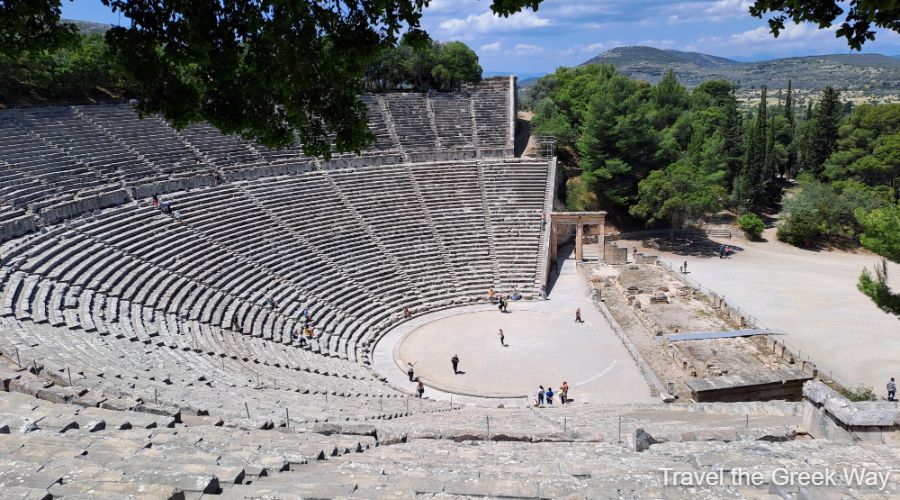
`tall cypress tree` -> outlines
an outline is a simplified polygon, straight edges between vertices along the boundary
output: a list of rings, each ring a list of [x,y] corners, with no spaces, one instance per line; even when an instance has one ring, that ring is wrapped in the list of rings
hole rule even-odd
[[[767,111],[767,88],[763,85],[760,101],[755,119],[752,124],[747,141],[741,172],[735,184],[734,195],[736,203],[740,209],[751,210],[764,206],[768,198],[765,187],[766,175],[767,127],[768,122]]]
[[[784,116],[792,128],[794,125],[794,117],[792,97],[792,81],[789,79],[786,95],[783,112],[784,112]]]
[[[836,148],[839,127],[843,114],[839,93],[830,86],[824,89],[819,102],[812,114],[813,123],[809,130],[810,137],[805,141],[801,167],[805,171],[813,173],[817,177],[821,177],[824,163]]]
[[[725,176],[726,186],[731,186],[735,181],[740,173],[742,165],[744,133],[743,113],[739,110],[737,100],[732,89],[727,100],[723,102],[724,118],[721,131],[725,142],[725,150],[727,157],[727,162]]]
[[[784,116],[789,125],[788,130],[788,135],[786,145],[786,151],[787,155],[784,167],[784,172],[785,178],[793,173],[797,159],[797,154],[794,142],[794,137],[796,133],[795,114],[794,116],[792,93],[792,83],[789,79],[784,109]]]

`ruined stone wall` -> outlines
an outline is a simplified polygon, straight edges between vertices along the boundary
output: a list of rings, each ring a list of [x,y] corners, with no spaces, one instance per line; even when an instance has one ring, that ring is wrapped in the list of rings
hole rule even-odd
[[[804,414],[804,427],[813,437],[837,441],[861,441],[882,444],[900,445],[900,402],[852,402],[822,382],[812,381],[805,384],[803,390]]]
[[[620,248],[614,243],[606,242],[604,254],[604,262],[611,264],[627,264],[627,248]]]

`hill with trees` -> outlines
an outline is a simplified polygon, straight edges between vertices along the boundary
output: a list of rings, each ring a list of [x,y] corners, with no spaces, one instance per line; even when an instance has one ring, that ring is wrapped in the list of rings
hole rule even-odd
[[[793,81],[793,89],[816,90],[829,86],[842,90],[857,90],[875,93],[900,93],[900,62],[897,58],[875,54],[845,54],[783,58],[752,62],[741,62],[701,53],[637,46],[614,48],[588,60],[584,64],[612,64],[623,74],[631,78],[657,83],[670,69],[682,84],[689,88],[693,88],[705,81],[715,79],[727,80],[743,89],[758,89],[765,85],[771,88],[783,88],[788,80]]]

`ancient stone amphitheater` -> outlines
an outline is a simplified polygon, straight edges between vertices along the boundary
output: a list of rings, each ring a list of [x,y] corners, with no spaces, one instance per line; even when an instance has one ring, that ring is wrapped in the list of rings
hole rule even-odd
[[[555,161],[514,157],[515,79],[495,78],[453,94],[393,94],[364,96],[376,144],[359,155],[337,155],[328,163],[304,156],[297,148],[272,152],[200,124],[177,132],[157,118],[139,119],[128,104],[17,109],[0,111],[0,382],[0,498],[332,498],[429,497],[602,498],[883,496],[900,495],[896,474],[884,484],[858,484],[839,475],[833,485],[779,481],[777,470],[808,472],[855,466],[882,473],[900,465],[897,408],[883,403],[853,404],[819,382],[808,383],[803,403],[576,405],[556,409],[500,408],[413,399],[371,369],[372,346],[403,319],[404,306],[420,314],[483,300],[485,290],[518,291],[529,301],[546,281],[547,235],[540,213],[552,209]],[[724,470],[725,485],[701,481],[689,487],[670,479],[671,472],[716,473]],[[765,480],[750,485],[732,477],[730,470],[759,471]],[[154,193],[182,216],[180,222],[151,203]],[[304,336],[304,310],[310,315],[314,338]]]

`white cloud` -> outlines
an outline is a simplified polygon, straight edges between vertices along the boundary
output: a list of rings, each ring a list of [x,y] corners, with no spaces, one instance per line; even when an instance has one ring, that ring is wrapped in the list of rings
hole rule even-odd
[[[463,19],[455,18],[444,20],[439,25],[442,30],[451,34],[465,35],[480,34],[517,31],[539,28],[549,25],[551,21],[540,17],[532,11],[522,11],[506,18],[487,12],[478,15],[472,14]]]
[[[578,44],[572,46],[560,52],[562,55],[571,55],[577,53],[588,53],[592,55],[596,55],[607,50],[620,46],[625,45],[623,42],[616,40],[615,41],[597,42],[586,45]]]
[[[544,51],[543,47],[531,44],[523,44],[519,43],[514,48],[514,53],[521,56],[524,55],[529,55],[538,54]]]
[[[498,53],[501,49],[501,42],[497,41],[487,44],[481,45],[479,51],[486,53]]]
[[[546,9],[542,7],[541,11],[546,13],[551,17],[563,17],[563,18],[588,16],[601,14],[608,15],[617,15],[621,13],[621,8],[613,3],[603,3],[605,2],[591,3],[583,1],[577,2],[567,2],[558,6],[554,6],[548,2]]]
[[[845,47],[841,40],[834,38],[834,29],[818,29],[815,25],[805,24],[787,24],[777,39],[770,33],[768,26],[763,26],[725,37],[719,36],[699,38],[685,45],[685,50],[702,52],[732,56],[746,56],[775,51],[781,52],[800,51],[811,53],[820,53],[824,50],[838,50]]]
[[[428,14],[451,14],[458,15],[462,10],[471,11],[481,10],[484,6],[479,4],[476,0],[431,0],[427,8],[423,11]]]
[[[662,13],[670,13],[666,20],[670,24],[677,24],[694,21],[718,22],[726,20],[749,17],[749,8],[753,2],[746,0],[716,0],[712,1],[694,1],[673,3],[662,7]]]
[[[673,47],[677,44],[674,40],[668,39],[646,39],[637,42],[636,45],[653,47],[658,48],[664,49]]]

